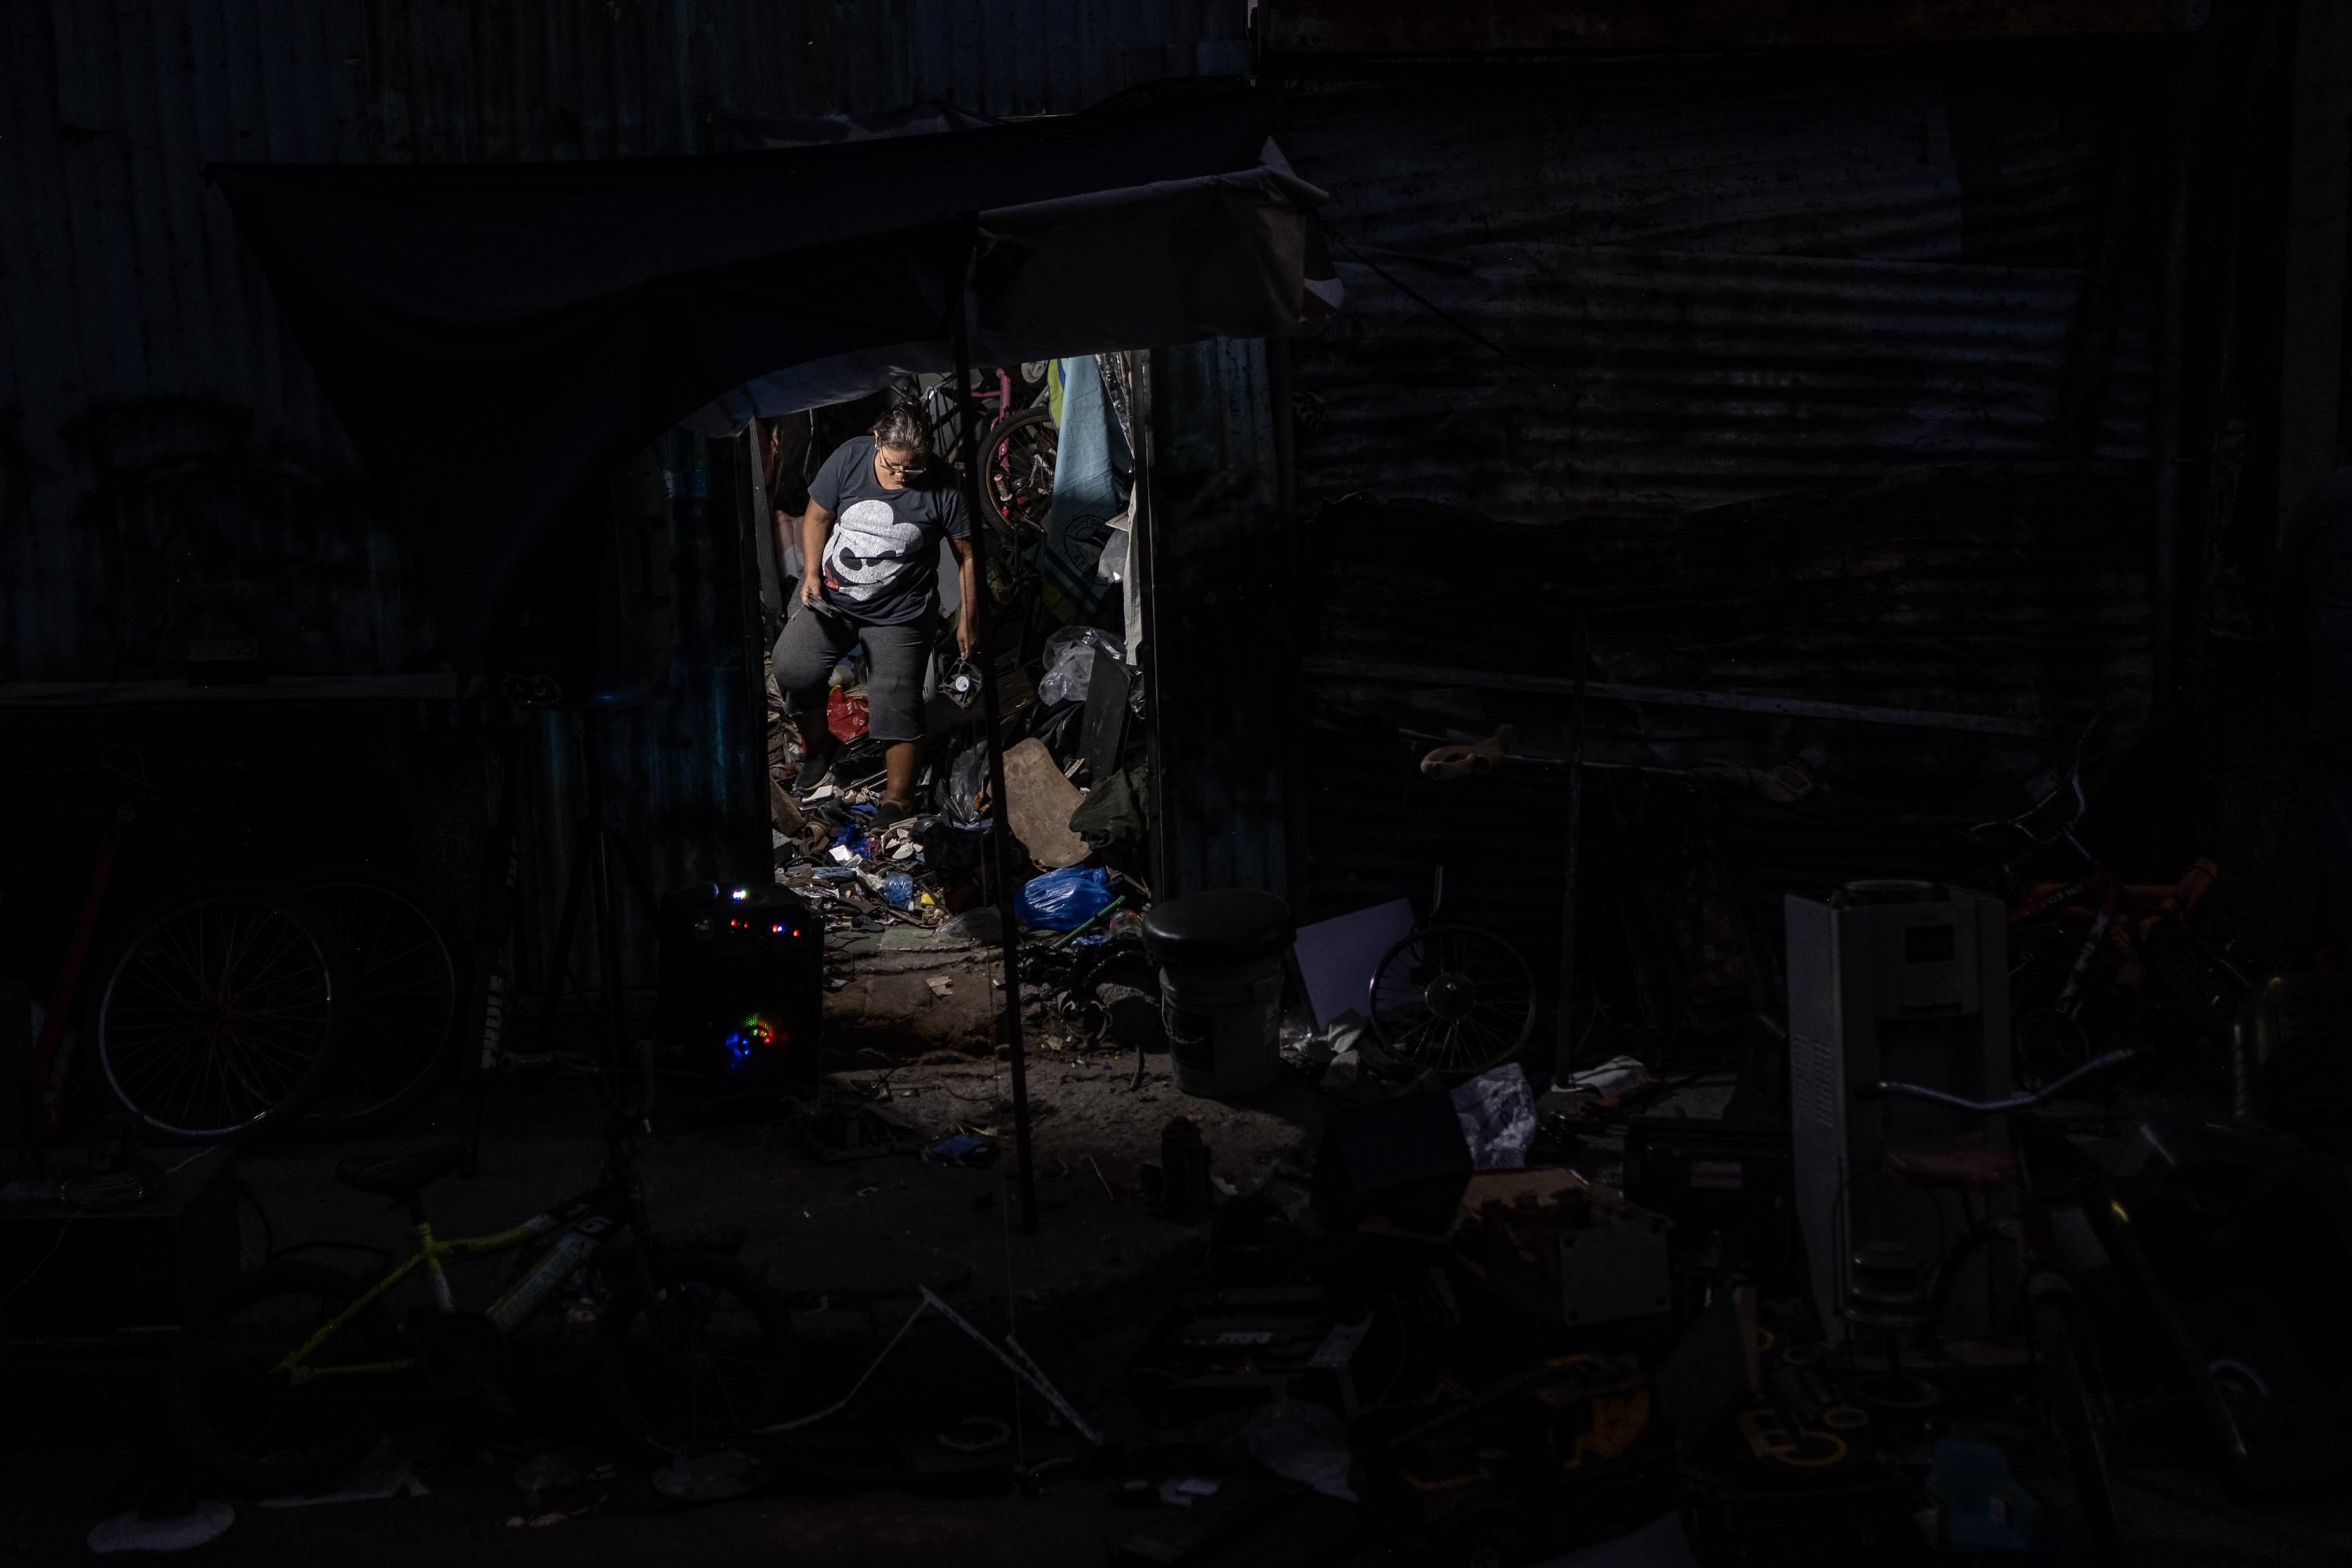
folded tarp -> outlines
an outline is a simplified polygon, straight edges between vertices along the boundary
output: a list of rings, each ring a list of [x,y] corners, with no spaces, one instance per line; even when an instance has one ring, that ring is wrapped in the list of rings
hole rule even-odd
[[[1279,335],[1319,304],[1307,277],[1307,216],[1321,195],[1292,176],[1269,142],[1270,104],[1236,93],[1187,104],[1121,109],[1025,123],[703,157],[532,165],[364,166],[221,165],[211,171],[258,257],[283,312],[363,461],[405,527],[407,563],[443,600],[456,644],[476,643],[520,568],[572,500],[662,430],[738,388],[744,406],[778,413],[868,387],[882,370],[947,366],[956,290],[964,286],[976,361],[1000,363],[1225,336]]]

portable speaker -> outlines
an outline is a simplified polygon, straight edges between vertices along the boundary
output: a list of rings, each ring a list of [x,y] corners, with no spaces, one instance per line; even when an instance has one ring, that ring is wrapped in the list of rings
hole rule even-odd
[[[807,905],[788,890],[772,886],[733,889],[700,889],[665,900],[661,910],[658,1028],[668,1058],[701,1077],[718,1094],[814,1095],[822,1081],[820,1044],[824,984],[822,922]]]

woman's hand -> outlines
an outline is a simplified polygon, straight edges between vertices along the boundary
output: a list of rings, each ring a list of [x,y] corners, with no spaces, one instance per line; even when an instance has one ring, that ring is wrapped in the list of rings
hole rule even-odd
[[[959,611],[956,637],[960,657],[969,660],[978,644],[976,619],[971,610],[966,606]]]
[[[800,599],[803,605],[811,606],[821,606],[823,599],[823,586],[816,571],[804,572],[800,589]]]

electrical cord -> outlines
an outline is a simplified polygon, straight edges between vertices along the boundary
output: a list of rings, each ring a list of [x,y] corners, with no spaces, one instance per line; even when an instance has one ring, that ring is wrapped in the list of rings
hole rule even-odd
[[[240,1199],[251,1208],[263,1231],[264,1249],[264,1261],[273,1261],[277,1255],[274,1236],[274,1227],[257,1195],[250,1185],[240,1178],[236,1184]]]
[[[57,1256],[75,1221],[99,1205],[100,1200],[92,1200],[84,1204],[66,1218],[47,1252],[4,1295],[0,1295],[0,1309],[4,1309],[37,1278]]]
[[[144,1194],[144,1184],[135,1184],[128,1192],[97,1195],[87,1200],[68,1215],[47,1252],[0,1298],[0,1308],[4,1308],[29,1286],[54,1259],[62,1247],[74,1222],[94,1209],[110,1204],[133,1200]],[[203,1156],[205,1152],[200,1151],[159,1172],[158,1182],[169,1177]]]

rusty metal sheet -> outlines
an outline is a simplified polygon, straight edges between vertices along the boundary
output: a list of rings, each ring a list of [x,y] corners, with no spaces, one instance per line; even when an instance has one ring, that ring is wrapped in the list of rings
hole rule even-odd
[[[1430,501],[1512,523],[1546,523],[1576,514],[1680,510],[1768,495],[1857,485],[1929,463],[2046,457],[2081,274],[2074,270],[1521,246],[1467,247],[1444,266],[1365,257],[1342,262],[1349,311],[1296,340],[1296,384],[1307,410],[1297,458],[1302,505],[1356,492]],[[2127,310],[2099,454],[2131,458],[2147,453],[2151,356],[2146,307]]]
[[[1284,105],[1281,146],[1302,174],[1332,195],[1319,218],[1348,243],[1445,261],[1459,246],[1514,242],[1896,259],[2073,262],[2099,192],[2116,91],[2104,80],[2054,66],[2010,66],[1995,72],[1979,63],[1763,75],[1689,84],[1653,71],[1620,72],[1570,90],[1521,81],[1436,82],[1407,93],[1383,89],[1300,94]]]
[[[1516,752],[1561,753],[1571,616],[1589,626],[1595,689],[1746,694],[1764,710],[1591,702],[1587,754],[1614,771],[1803,761],[1831,799],[1746,813],[1761,838],[1728,847],[1754,889],[1773,891],[1929,866],[1945,822],[1991,783],[2049,769],[2095,716],[2124,731],[2150,700],[2144,464],[1981,464],[1925,470],[1849,494],[1788,497],[1671,516],[1592,517],[1532,529],[1358,500],[1331,510],[1309,527],[1301,548],[1323,565],[1313,598],[1308,709],[1314,713],[1298,803],[1306,919],[1426,891],[1430,864],[1446,858],[1464,918],[1492,923],[1545,952],[1558,921],[1561,770],[1510,763],[1472,784],[1431,784],[1414,764],[1433,739],[1475,736],[1511,723]],[[1918,710],[1959,705],[2007,721],[1981,731],[1859,722],[1836,708]],[[1504,671],[1437,691],[1336,672],[1398,664],[1437,674]],[[1483,569],[1433,573],[1431,551]]]
[[[1474,4],[1431,5],[1412,0],[1261,0],[1256,11],[1263,51],[1275,69],[1306,68],[1321,57],[1407,60],[1483,56],[1554,56],[1611,51],[1931,44],[1981,40],[2178,33],[2203,26],[2210,0],[1691,0],[1670,5],[1653,0],[1478,0]]]

